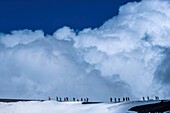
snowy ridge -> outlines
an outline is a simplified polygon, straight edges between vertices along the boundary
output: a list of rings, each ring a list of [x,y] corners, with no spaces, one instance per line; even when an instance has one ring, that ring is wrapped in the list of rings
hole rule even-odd
[[[136,113],[132,111],[128,111],[130,108],[141,105],[157,103],[161,101],[132,101],[128,102],[112,103],[108,103],[90,104],[83,104],[80,102],[65,102],[49,101],[45,101],[41,102],[37,101],[31,101],[27,102],[13,102],[8,103],[0,102],[0,113]]]

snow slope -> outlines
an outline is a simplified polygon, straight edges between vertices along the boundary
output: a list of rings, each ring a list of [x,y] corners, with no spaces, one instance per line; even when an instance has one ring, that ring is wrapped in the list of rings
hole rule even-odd
[[[136,112],[128,111],[130,108],[135,106],[160,102],[158,101],[133,101],[127,102],[113,103],[109,103],[91,104],[82,104],[79,102],[65,102],[47,101],[41,102],[35,101],[32,101],[28,102],[14,102],[8,103],[0,102],[0,113],[134,113]]]

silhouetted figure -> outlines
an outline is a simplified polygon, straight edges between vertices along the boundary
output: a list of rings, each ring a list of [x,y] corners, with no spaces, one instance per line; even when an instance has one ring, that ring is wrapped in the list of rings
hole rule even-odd
[[[58,98],[59,97],[56,97],[56,101],[59,101]]]
[[[48,100],[51,100],[50,96],[49,95]]]
[[[66,101],[66,97],[64,97],[64,101]]]
[[[143,101],[145,101],[145,97],[143,97]]]
[[[110,102],[114,101],[113,100],[110,96]]]
[[[86,98],[86,101],[89,102],[89,98]]]
[[[115,102],[117,102],[117,99],[115,97]]]
[[[62,100],[60,96],[59,100],[61,103]]]
[[[125,101],[128,101],[128,97],[124,98],[127,100]]]
[[[120,98],[118,98],[118,102],[120,102]]]
[[[83,98],[81,98],[81,101],[83,101]]]
[[[155,100],[159,100],[159,97],[157,96],[155,96]]]
[[[148,102],[150,100],[148,95],[147,98]]]
[[[68,97],[66,97],[66,101],[69,101]]]
[[[123,96],[123,101],[125,101],[125,98]]]
[[[75,98],[73,98],[73,101],[75,101]]]
[[[86,102],[86,98],[84,98],[84,102]]]
[[[129,96],[128,98],[127,98],[129,102],[130,100]]]

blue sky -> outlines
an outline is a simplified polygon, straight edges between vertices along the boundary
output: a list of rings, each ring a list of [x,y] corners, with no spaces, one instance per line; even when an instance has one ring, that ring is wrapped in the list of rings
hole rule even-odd
[[[0,32],[8,33],[12,30],[25,29],[31,29],[33,30],[40,29],[49,34],[53,33],[55,30],[64,26],[68,26],[74,29],[78,29],[82,30],[83,28],[90,27],[92,28],[100,26],[106,21],[118,13],[118,8],[122,5],[132,1],[141,1],[139,0],[0,0],[0,15],[1,13],[0,22]]]

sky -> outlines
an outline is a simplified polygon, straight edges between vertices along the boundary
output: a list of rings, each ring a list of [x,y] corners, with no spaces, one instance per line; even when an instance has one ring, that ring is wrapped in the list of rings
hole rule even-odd
[[[25,29],[30,29],[34,30],[39,29],[43,30],[46,33],[50,34],[57,30],[57,29],[62,27],[64,26],[68,26],[76,30],[81,30],[85,28],[89,27],[93,28],[101,26],[105,21],[114,16],[118,14],[118,10],[121,5],[125,4],[130,1],[140,1],[138,0],[42,0],[1,0],[0,3],[0,12],[1,16],[0,21],[0,31],[3,32],[8,33],[12,30]]]
[[[52,99],[56,96],[62,97],[66,96],[71,97],[88,97],[91,99],[105,101],[112,97],[129,97],[134,99],[138,99],[144,96],[150,96],[151,99],[158,95],[161,98],[170,98],[170,81],[169,71],[170,63],[170,7],[170,2],[165,0],[144,0],[137,2],[129,2],[122,5],[117,9],[109,9],[112,3],[108,3],[109,6],[104,8],[100,8],[99,13],[94,13],[93,10],[88,9],[81,6],[80,2],[75,2],[76,6],[72,9],[58,4],[60,17],[56,22],[50,20],[54,16],[54,20],[56,11],[46,3],[41,2],[37,2],[33,4],[20,1],[15,3],[15,11],[11,5],[7,11],[14,13],[2,13],[1,19],[5,19],[1,27],[0,39],[0,97],[9,98],[37,98],[44,99],[51,95]],[[84,17],[80,19],[65,12],[74,12],[81,13],[78,11],[86,11],[80,14]],[[89,21],[83,22],[78,21],[84,18]],[[39,11],[34,9],[37,9],[36,4],[41,6]],[[22,3],[21,7],[17,7],[18,3]],[[64,15],[68,15],[66,19],[62,19]],[[5,10],[5,4],[0,8],[4,8],[1,11]],[[108,17],[102,16],[104,14],[111,15]],[[99,8],[102,2],[95,6]],[[48,13],[43,9],[47,9],[49,7]],[[42,14],[47,14],[42,16],[45,18],[40,18]],[[82,2],[85,6],[90,4],[88,4]],[[59,4],[66,4],[64,1]],[[99,14],[98,17],[92,14]],[[33,6],[29,10],[28,7]],[[22,10],[19,8],[27,8]],[[12,28],[13,24],[16,28]],[[31,13],[35,16],[30,16]],[[90,22],[94,23],[91,26]],[[103,18],[99,19],[101,15]],[[55,24],[55,22],[61,24]],[[87,16],[88,14],[92,16]]]

